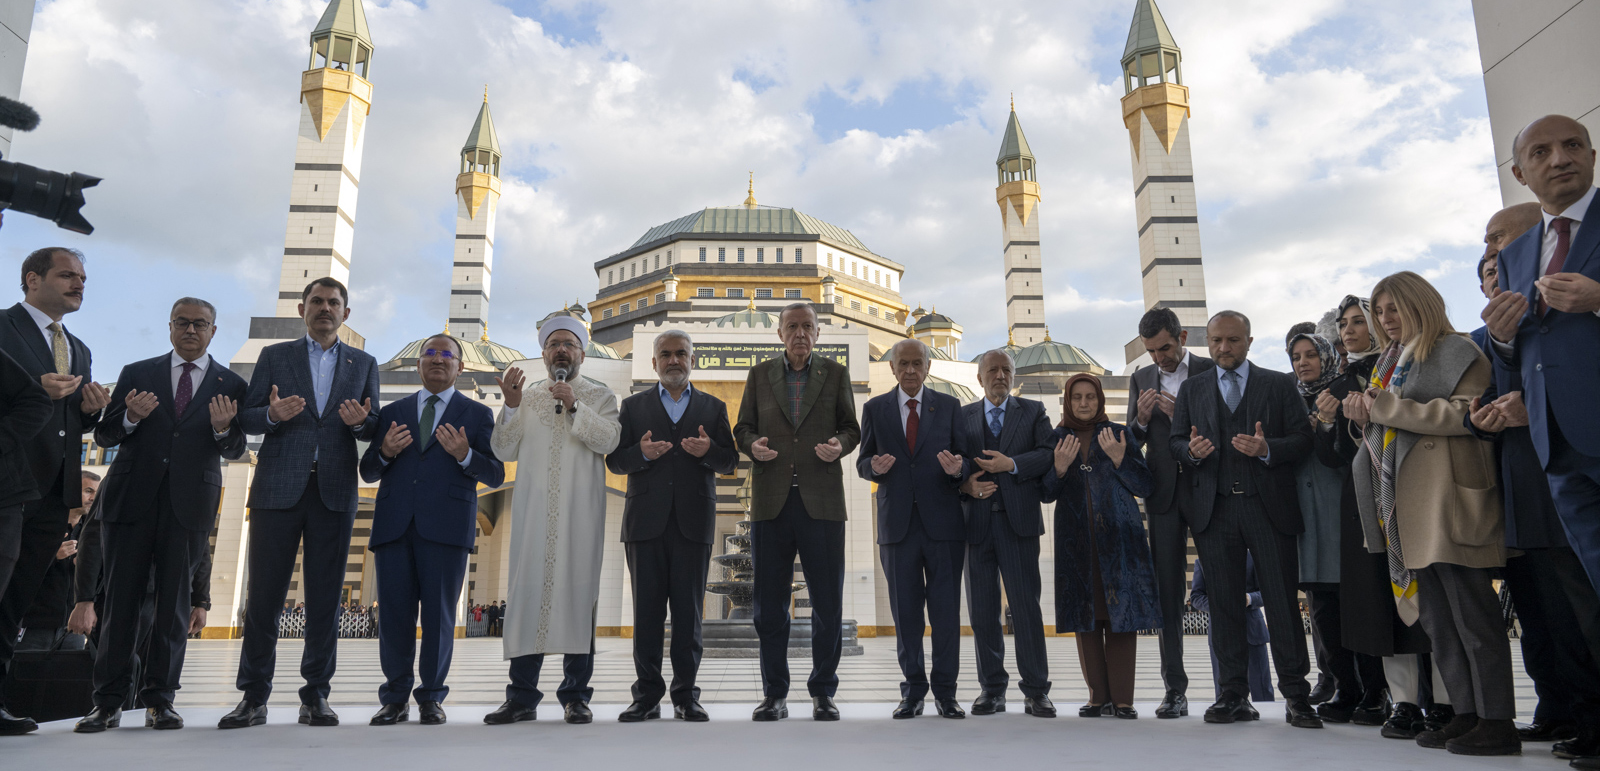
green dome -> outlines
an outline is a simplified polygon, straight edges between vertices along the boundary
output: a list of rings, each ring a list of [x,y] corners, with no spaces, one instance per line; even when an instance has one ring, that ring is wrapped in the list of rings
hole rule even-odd
[[[752,308],[753,307],[719,317],[711,322],[718,327],[754,327],[773,329],[779,326],[779,316]]]
[[[1051,371],[1083,371],[1099,374],[1109,372],[1084,351],[1076,346],[1050,340],[1047,335],[1046,340],[1013,353],[1017,374],[1033,374]]]
[[[913,332],[936,330],[960,329],[959,325],[947,316],[933,312],[922,316],[911,327]]]
[[[505,367],[496,363],[484,349],[473,343],[451,335],[462,350],[462,372],[480,372],[499,371]],[[425,344],[438,335],[431,335],[422,339],[416,340],[406,345],[379,369],[387,371],[406,369],[415,369],[420,358]],[[496,348],[516,353],[497,344]],[[521,358],[519,353],[516,358]]]
[[[924,387],[939,393],[955,397],[963,404],[969,403],[976,400],[976,395],[970,388],[938,377],[929,375],[924,383]]]

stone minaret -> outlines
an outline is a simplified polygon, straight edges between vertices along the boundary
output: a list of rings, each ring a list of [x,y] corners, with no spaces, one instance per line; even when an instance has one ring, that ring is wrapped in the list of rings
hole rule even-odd
[[[1024,347],[1043,341],[1045,337],[1044,299],[1038,215],[1039,189],[1035,173],[1035,160],[1021,129],[1013,103],[997,163],[999,177],[996,195],[1002,217],[1007,319],[1008,327],[1017,343]]]
[[[455,183],[458,207],[450,303],[448,320],[456,336],[469,341],[486,339],[497,208],[501,190],[500,175],[501,154],[488,103],[486,89],[483,103],[461,153],[461,170]]]
[[[1130,138],[1144,301],[1147,310],[1158,306],[1173,309],[1190,333],[1190,346],[1203,346],[1203,329],[1208,318],[1188,126],[1189,90],[1182,83],[1181,53],[1153,0],[1137,0],[1136,10],[1121,63],[1126,93],[1122,100],[1124,120]],[[1145,354],[1141,345],[1129,346],[1128,362]]]
[[[301,76],[301,110],[276,316],[295,318],[303,287],[312,279],[328,275],[348,284],[366,122],[372,98],[372,85],[368,79],[373,47],[361,0],[331,0],[312,34],[309,67]]]

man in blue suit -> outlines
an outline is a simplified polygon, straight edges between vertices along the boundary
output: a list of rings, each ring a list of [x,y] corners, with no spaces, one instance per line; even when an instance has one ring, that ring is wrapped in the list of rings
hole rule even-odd
[[[380,434],[373,402],[379,398],[377,363],[371,355],[341,342],[337,333],[349,314],[347,288],[328,276],[308,283],[299,306],[307,329],[306,337],[265,347],[258,358],[238,420],[248,435],[264,435],[247,505],[250,509],[248,597],[237,683],[245,698],[218,722],[221,729],[265,724],[275,665],[277,622],[303,541],[303,580],[306,632],[300,672],[307,682],[300,690],[300,723],[315,726],[337,726],[339,717],[328,707],[329,683],[336,667],[337,618],[358,498],[357,441],[372,441]]]
[[[938,714],[950,719],[966,716],[955,697],[960,645],[960,582],[965,552],[966,530],[958,491],[966,472],[967,438],[959,400],[923,387],[932,360],[926,345],[911,338],[895,344],[888,356],[899,387],[864,404],[858,475],[877,484],[878,541],[896,627],[898,660],[905,680],[901,684],[902,700],[892,714],[896,720],[920,715],[931,681],[923,657],[924,604],[932,631],[931,685]]]
[[[971,460],[979,468],[962,488],[967,524],[967,592],[981,692],[972,705],[972,715],[986,715],[1004,711],[1009,678],[1004,666],[1004,643],[1001,621],[1001,582],[1012,611],[1019,684],[1025,698],[1025,713],[1038,717],[1056,717],[1056,711],[1048,696],[1050,685],[1041,607],[1040,539],[1044,532],[1040,480],[1053,461],[1052,429],[1042,402],[1010,396],[1014,378],[1014,361],[1004,349],[994,349],[980,356],[978,378],[985,397],[962,408],[967,446],[980,453]]]
[[[453,386],[462,366],[462,348],[455,338],[441,334],[427,340],[417,363],[424,389],[384,407],[378,415],[379,426],[388,426],[383,440],[369,445],[359,466],[363,480],[379,482],[369,547],[376,559],[378,596],[385,610],[379,625],[380,663],[387,681],[378,689],[381,706],[370,725],[391,725],[408,720],[419,605],[421,616],[420,686],[414,690],[422,725],[438,725],[447,722],[441,704],[449,689],[444,684],[452,657],[457,603],[475,539],[478,483],[494,489],[504,482],[504,465],[494,456],[490,441],[495,416],[490,408],[458,393]]]

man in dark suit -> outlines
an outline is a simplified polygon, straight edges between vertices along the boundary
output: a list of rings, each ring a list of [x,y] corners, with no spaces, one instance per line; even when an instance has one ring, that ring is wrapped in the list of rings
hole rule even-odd
[[[80,252],[60,247],[47,247],[31,253],[21,264],[21,280],[25,300],[11,307],[0,325],[0,350],[10,355],[46,392],[55,405],[49,421],[21,445],[40,498],[25,504],[14,566],[0,604],[0,681],[6,679],[22,618],[34,600],[67,529],[68,511],[81,506],[80,479],[82,436],[93,431],[111,394],[91,379],[91,351],[62,324],[63,317],[80,309],[87,277]],[[0,701],[0,735],[27,733],[37,728],[32,720],[11,715]]]
[[[379,689],[380,709],[369,724],[390,725],[408,720],[410,697],[415,696],[422,725],[439,725],[447,722],[441,703],[449,691],[444,683],[452,659],[456,612],[477,527],[477,488],[480,483],[491,489],[504,483],[504,467],[489,445],[495,416],[491,409],[456,391],[454,384],[461,370],[463,352],[458,339],[442,334],[425,341],[417,366],[424,388],[381,409],[377,424],[387,427],[383,440],[369,445],[359,467],[364,480],[379,481],[369,546],[376,560],[377,592],[388,610],[379,629],[380,662],[386,681]],[[411,694],[419,607],[421,618],[420,686]]]
[[[1306,408],[1291,376],[1251,365],[1246,359],[1251,341],[1249,319],[1235,311],[1220,311],[1207,324],[1208,345],[1217,375],[1191,381],[1178,392],[1169,444],[1171,454],[1187,463],[1184,475],[1188,492],[1184,513],[1205,564],[1212,593],[1218,597],[1239,597],[1245,595],[1247,557],[1253,558],[1268,621],[1279,686],[1287,702],[1286,720],[1297,727],[1322,728],[1322,722],[1309,702],[1309,660],[1296,592],[1298,577],[1297,535],[1304,529],[1296,491],[1295,467],[1312,449],[1312,434]],[[1205,714],[1206,723],[1224,723],[1258,719],[1249,699],[1248,662],[1245,611],[1243,603],[1214,602],[1211,621],[1223,695]]]
[[[179,683],[190,620],[191,580],[206,551],[222,493],[221,460],[243,458],[247,442],[235,418],[246,389],[245,381],[206,354],[215,330],[215,307],[201,299],[185,297],[175,302],[170,314],[171,353],[126,366],[118,378],[110,407],[96,432],[97,445],[121,448],[107,473],[102,510],[105,604],[95,668],[95,708],[74,726],[77,733],[94,733],[118,726],[129,689],[137,687],[147,710],[145,725],[159,729],[182,729],[183,721],[171,703]],[[141,609],[152,569],[155,577],[154,616],[148,655],[143,660],[143,683],[132,683]]]
[[[38,380],[4,351],[0,349],[0,596],[5,593],[21,540],[25,504],[41,498],[31,469],[27,450],[32,439],[50,420],[54,410],[51,399]]]
[[[249,435],[265,435],[247,504],[252,510],[249,538],[248,595],[237,684],[245,698],[218,722],[221,729],[264,724],[274,671],[278,616],[303,542],[302,580],[305,591],[305,645],[300,669],[307,684],[300,689],[300,723],[316,726],[337,726],[339,717],[328,706],[329,682],[336,668],[337,618],[357,504],[357,441],[375,441],[380,435],[374,403],[379,397],[377,363],[371,355],[341,342],[337,333],[349,314],[347,288],[334,278],[319,278],[306,285],[299,308],[309,332],[305,338],[264,347],[254,370],[239,421]]]
[[[1045,531],[1040,500],[1040,479],[1053,462],[1052,429],[1042,402],[1010,396],[1015,375],[1013,358],[1003,349],[994,349],[980,356],[978,378],[985,398],[961,408],[967,448],[977,453],[971,462],[978,467],[962,487],[966,524],[967,593],[981,692],[972,705],[972,715],[1003,713],[1009,676],[1004,667],[1004,643],[1001,620],[1001,580],[1011,608],[1020,688],[1025,696],[1025,713],[1039,717],[1056,717],[1056,711],[1048,696],[1050,685],[1041,607],[1040,538]]]
[[[723,401],[690,386],[694,347],[687,333],[669,329],[654,340],[652,364],[660,379],[657,386],[624,399],[620,408],[621,437],[618,448],[606,457],[608,470],[628,477],[622,531],[633,591],[634,613],[633,651],[636,673],[632,704],[619,715],[620,722],[637,722],[660,717],[659,700],[668,693],[661,668],[668,607],[673,621],[671,698],[676,719],[702,723],[710,718],[699,702],[695,679],[702,655],[701,610],[715,530],[717,474],[733,474],[739,462]]]
[[[1183,626],[1188,560],[1188,532],[1182,517],[1183,491],[1181,486],[1183,465],[1170,449],[1172,417],[1181,385],[1190,378],[1210,373],[1215,362],[1186,351],[1187,333],[1172,309],[1156,308],[1145,313],[1139,324],[1139,334],[1154,365],[1141,368],[1132,375],[1128,403],[1133,407],[1127,424],[1135,439],[1143,444],[1153,480],[1152,495],[1144,502],[1163,626],[1159,631],[1160,673],[1167,693],[1154,713],[1162,720],[1188,715],[1186,693],[1188,679],[1183,662]]]
[[[896,720],[920,716],[931,683],[937,713],[946,718],[966,717],[955,697],[960,645],[960,582],[965,554],[966,530],[959,492],[967,467],[968,448],[966,424],[958,399],[923,387],[932,358],[924,343],[909,338],[896,343],[887,354],[899,388],[869,400],[863,407],[860,453],[856,463],[861,478],[877,484],[878,543],[897,634],[897,655],[903,678],[900,703],[892,714]],[[932,676],[924,669],[923,630],[930,625],[932,636]]]
[[[813,669],[807,681],[815,720],[838,720],[839,713],[832,698],[838,686],[837,668],[842,649],[842,618],[845,504],[841,457],[854,449],[861,438],[847,366],[812,353],[820,332],[816,313],[809,303],[794,303],[781,310],[778,333],[785,346],[784,355],[755,365],[748,375],[734,434],[739,449],[752,458],[751,540],[754,575],[754,623],[759,639],[764,699],[753,712],[753,721],[774,721],[787,717],[789,608],[795,556],[799,555],[812,605]]]

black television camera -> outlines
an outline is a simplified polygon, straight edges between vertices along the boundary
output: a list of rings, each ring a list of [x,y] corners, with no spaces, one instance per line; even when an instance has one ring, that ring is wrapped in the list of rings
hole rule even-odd
[[[76,172],[65,174],[11,161],[0,160],[0,209],[6,208],[50,220],[59,227],[83,234],[92,234],[93,228],[81,214],[80,209],[85,203],[83,189],[97,185],[101,179]],[[0,124],[21,131],[31,131],[38,125],[40,118],[36,111],[23,103],[0,96]]]

